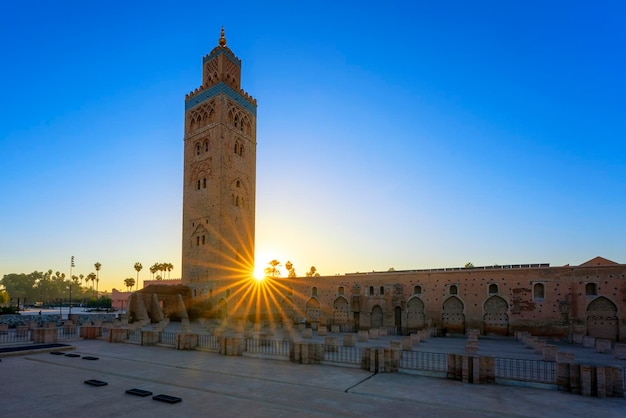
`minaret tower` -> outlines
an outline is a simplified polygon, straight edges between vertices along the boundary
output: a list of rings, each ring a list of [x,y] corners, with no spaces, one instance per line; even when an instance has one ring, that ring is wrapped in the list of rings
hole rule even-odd
[[[203,60],[202,85],[185,97],[184,162],[182,252],[182,282],[191,288],[193,296],[200,296],[212,290],[215,280],[238,279],[251,276],[253,271],[254,253],[256,167],[256,117],[257,101],[240,88],[241,74],[241,60],[228,48],[223,27],[217,45]]]

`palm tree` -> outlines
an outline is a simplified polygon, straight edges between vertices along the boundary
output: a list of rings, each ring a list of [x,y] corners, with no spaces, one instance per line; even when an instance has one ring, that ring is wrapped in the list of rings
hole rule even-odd
[[[94,265],[94,266],[96,270],[96,280],[95,278],[96,284],[96,296],[98,292],[99,275],[99,272],[102,266],[100,262],[96,262]],[[92,280],[93,282],[93,279]]]
[[[93,284],[97,277],[98,276],[94,273],[92,272],[88,274],[86,278],[87,282],[91,281],[92,283],[91,287],[92,291],[92,296],[96,297],[93,294]]]
[[[149,269],[152,275],[152,279],[154,280],[154,275],[158,269],[157,265],[159,264],[155,263]]]
[[[132,289],[132,288],[135,284],[135,279],[131,277],[132,278],[128,278],[124,279],[124,282],[126,286],[128,292],[129,288]]]
[[[166,263],[166,268],[168,272],[168,280],[171,279],[171,272],[173,268],[174,267],[172,263]]]
[[[140,262],[136,262],[134,265],[134,268],[137,272],[137,282],[136,282],[138,285],[139,277],[139,273],[142,269],[143,267],[141,263]]]

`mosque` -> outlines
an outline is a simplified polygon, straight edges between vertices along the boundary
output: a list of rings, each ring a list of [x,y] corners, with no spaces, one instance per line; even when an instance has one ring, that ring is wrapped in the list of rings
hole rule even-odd
[[[185,96],[182,262],[182,283],[186,288],[184,302],[190,317],[220,318],[224,321],[238,320],[267,321],[289,326],[304,322],[314,327],[320,325],[338,325],[342,330],[351,331],[383,328],[404,335],[425,328],[436,328],[448,333],[464,333],[471,328],[486,334],[510,335],[519,329],[529,331],[534,335],[562,336],[575,333],[626,342],[626,266],[598,256],[578,266],[551,266],[547,264],[527,264],[360,273],[331,276],[253,279],[255,215],[256,151],[256,120],[257,100],[241,89],[241,60],[228,48],[223,27],[218,44],[202,61],[202,84]]]

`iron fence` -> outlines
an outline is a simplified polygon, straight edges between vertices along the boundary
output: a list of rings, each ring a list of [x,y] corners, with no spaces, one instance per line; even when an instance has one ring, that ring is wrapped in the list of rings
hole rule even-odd
[[[498,378],[531,382],[551,384],[556,384],[556,363],[548,361],[521,359],[503,358],[495,357],[495,377]]]
[[[359,365],[361,364],[362,350],[360,347],[328,346],[327,344],[324,349],[324,356],[323,360],[328,362],[339,363],[354,364]]]
[[[279,341],[264,339],[246,339],[246,351],[250,353],[272,355],[289,357],[290,349],[290,343],[287,341]]]
[[[133,330],[129,330],[128,335],[128,341],[132,343],[141,344],[141,331],[140,329],[137,329]]]
[[[57,328],[57,339],[59,340],[78,339],[80,334],[79,331],[79,327],[75,325],[64,325]]]
[[[205,334],[198,334],[198,347],[204,348],[212,350],[220,350],[220,344],[219,337],[213,335]]]
[[[159,339],[161,344],[167,345],[175,347],[177,344],[177,333],[175,332],[160,332],[160,337]]]
[[[27,329],[9,329],[0,331],[0,344],[11,344],[15,343],[28,342],[32,341],[31,331]]]
[[[401,351],[400,360],[400,368],[424,371],[447,372],[447,354],[445,353],[424,352],[418,351]]]

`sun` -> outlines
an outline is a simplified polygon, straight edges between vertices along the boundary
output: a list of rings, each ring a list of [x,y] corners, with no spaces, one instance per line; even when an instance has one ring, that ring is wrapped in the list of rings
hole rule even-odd
[[[258,281],[262,281],[264,280],[266,276],[265,271],[263,266],[255,266],[255,271],[254,269],[253,277]]]

